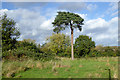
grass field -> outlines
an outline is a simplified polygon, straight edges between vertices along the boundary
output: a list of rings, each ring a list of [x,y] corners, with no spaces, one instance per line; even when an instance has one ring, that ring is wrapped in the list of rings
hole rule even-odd
[[[25,61],[8,61],[3,63],[3,77],[7,77],[24,78],[109,78],[109,71],[104,69],[110,69],[112,79],[113,78],[117,78],[118,76],[118,57],[101,57],[97,58],[83,58],[72,60],[69,58],[59,58],[60,60],[51,61],[45,62],[38,61],[34,61],[30,59]]]

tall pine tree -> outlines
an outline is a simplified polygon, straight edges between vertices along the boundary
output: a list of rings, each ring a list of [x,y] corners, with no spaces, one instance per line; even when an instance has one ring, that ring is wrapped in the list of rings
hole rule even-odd
[[[68,12],[58,12],[58,14],[55,19],[53,23],[52,23],[54,27],[53,31],[57,33],[61,31],[61,30],[65,30],[65,28],[70,27],[71,31],[71,51],[72,61],[74,58],[73,45],[73,32],[74,28],[78,28],[81,32],[82,29],[82,26],[80,26],[84,24],[83,23],[84,19],[83,19],[77,14],[72,13]]]

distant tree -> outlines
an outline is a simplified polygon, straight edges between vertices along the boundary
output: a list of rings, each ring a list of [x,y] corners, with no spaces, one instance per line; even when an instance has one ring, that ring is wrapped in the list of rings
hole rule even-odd
[[[63,34],[57,33],[59,34],[51,34],[53,35],[47,38],[47,43],[43,45],[42,50],[42,51],[46,51],[50,53],[51,52],[57,55],[60,55],[60,53],[64,53],[68,47],[69,45],[70,47],[70,40],[69,36],[67,36]]]
[[[92,41],[92,38],[88,36],[84,35],[80,35],[75,41],[74,47],[75,49],[75,54],[80,57],[81,56],[85,56],[85,55],[90,53],[91,48],[94,48],[95,47],[95,43],[96,42]]]
[[[28,39],[23,39],[24,42],[29,42],[30,43],[37,44],[35,43],[36,41],[37,40]]]
[[[73,32],[74,28],[78,28],[81,32],[82,28],[82,26],[80,26],[84,24],[83,23],[84,19],[83,19],[77,14],[72,13],[68,12],[58,12],[58,14],[55,19],[53,23],[52,23],[54,27],[55,27],[53,31],[57,33],[61,31],[61,30],[65,30],[65,28],[70,27],[71,31],[71,55],[73,61],[74,58],[73,45]]]
[[[16,40],[17,39],[18,39],[20,34],[19,30],[15,27],[16,22],[12,19],[8,18],[6,14],[3,15],[1,20],[2,24],[1,27],[2,25],[2,48],[3,52],[5,50],[7,50],[15,48]]]

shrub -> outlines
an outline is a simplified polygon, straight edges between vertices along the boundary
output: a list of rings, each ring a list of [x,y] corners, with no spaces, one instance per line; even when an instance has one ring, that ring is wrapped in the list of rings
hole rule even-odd
[[[91,48],[95,47],[95,42],[91,40],[93,39],[88,36],[84,35],[80,35],[75,41],[74,48],[75,56],[78,57],[84,56],[89,54],[91,49]]]
[[[26,48],[28,50],[35,52],[40,52],[38,53],[43,52],[39,49],[41,48],[38,48],[36,44],[32,42],[28,42],[26,40],[22,41],[18,41],[16,45],[18,49],[19,47],[22,48]]]
[[[21,47],[20,47],[16,49],[3,52],[3,53],[2,57],[7,60],[20,60],[24,58],[32,58],[36,60],[38,60],[45,61],[50,60],[54,58],[54,56],[48,53],[47,54],[45,53],[41,53],[32,51],[29,49]]]
[[[101,52],[97,50],[96,51],[93,47],[93,50],[92,48],[89,54],[90,57],[100,57],[101,56]]]
[[[119,48],[115,47],[110,46],[112,47],[108,46],[105,47],[101,46],[96,46],[95,48],[91,49],[91,51],[89,55],[90,56],[94,57],[92,56],[96,57],[109,56],[113,56],[114,57],[118,56],[118,49]]]

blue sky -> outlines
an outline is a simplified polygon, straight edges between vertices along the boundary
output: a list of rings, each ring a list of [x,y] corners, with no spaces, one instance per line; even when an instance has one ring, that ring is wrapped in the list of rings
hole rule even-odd
[[[47,2],[49,3],[45,2],[4,2],[2,3],[2,7],[3,9],[14,10],[19,8],[30,9],[31,10],[35,7],[42,7],[42,9],[40,9],[44,12],[43,13],[49,8],[53,8],[51,9],[56,10],[63,4],[76,4],[76,2]],[[88,16],[90,19],[94,19],[95,18],[100,16],[98,15],[105,14],[103,13],[111,7],[113,6],[110,6],[111,2],[87,2],[86,5],[90,5],[91,3],[92,7],[91,5],[91,10],[89,10],[89,11],[85,9],[83,10],[77,10],[72,12],[77,12],[83,14],[88,14]],[[110,16],[110,14],[105,17],[103,18],[107,20],[108,20],[112,18],[113,17],[115,16]],[[80,2],[77,4],[81,3],[85,3],[83,2]],[[113,4],[115,3],[118,4],[116,2],[113,2]],[[96,6],[95,10],[94,7],[94,6]],[[115,12],[110,12],[113,13]],[[78,7],[77,9],[79,9]],[[116,9],[115,11],[117,11]]]
[[[21,35],[19,39],[20,40],[29,38],[37,40],[36,41],[36,42],[41,44],[45,42],[46,37],[52,35],[53,31],[52,32],[53,26],[51,23],[54,21],[56,14],[57,16],[57,11],[67,11],[72,12],[78,14],[83,18],[85,19],[83,29],[81,32],[76,29],[74,31],[74,40],[80,35],[87,35],[91,37],[96,43],[96,45],[113,46],[117,46],[118,44],[118,4],[117,2],[3,2],[2,4],[2,8],[0,11],[2,13],[4,12],[8,14],[8,17],[12,18],[17,22],[16,27],[18,27],[20,29]],[[69,29],[65,29],[67,30],[60,32],[70,36],[70,31]]]

